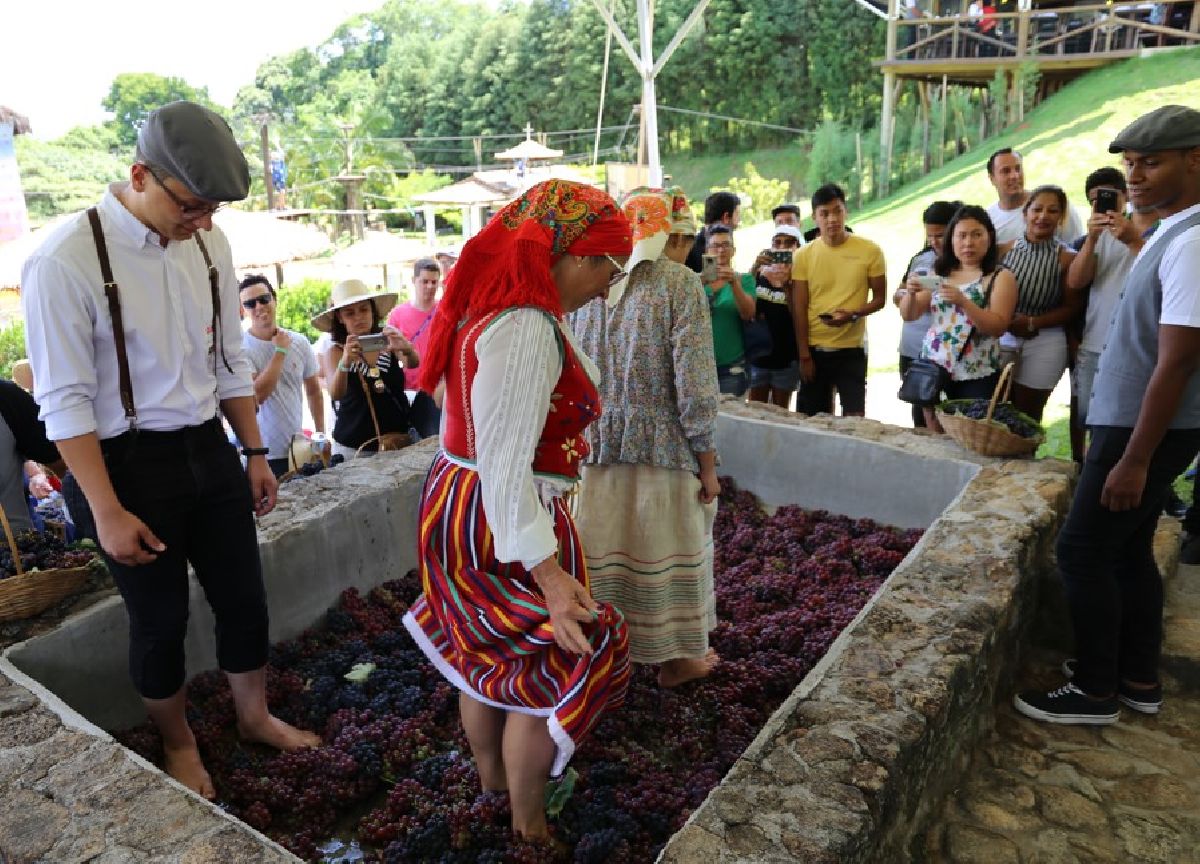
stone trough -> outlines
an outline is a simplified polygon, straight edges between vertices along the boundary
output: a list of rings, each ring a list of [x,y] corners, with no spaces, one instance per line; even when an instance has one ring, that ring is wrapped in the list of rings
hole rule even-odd
[[[971,455],[951,443],[863,419],[806,418],[765,406],[748,407],[726,400],[717,428],[722,470],[769,505],[795,504],[927,531],[922,540],[763,729],[733,769],[662,852],[663,862],[746,861],[866,862],[916,860],[922,832],[958,779],[972,747],[987,729],[995,700],[1007,696],[1021,640],[1051,569],[1052,539],[1068,505],[1072,468],[1059,462],[998,462]],[[295,861],[277,845],[183,789],[101,731],[139,722],[141,707],[126,677],[126,619],[118,597],[107,597],[48,632],[7,649],[0,663],[0,861]],[[277,510],[260,521],[260,545],[272,617],[272,641],[292,637],[317,620],[347,586],[367,590],[414,566],[417,501],[433,443],[343,466],[285,487]],[[215,666],[212,621],[196,585],[188,641],[189,675]]]

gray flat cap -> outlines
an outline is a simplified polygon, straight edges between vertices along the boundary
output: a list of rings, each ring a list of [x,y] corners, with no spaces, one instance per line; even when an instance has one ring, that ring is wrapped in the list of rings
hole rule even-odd
[[[248,164],[228,125],[220,115],[198,104],[186,101],[176,101],[163,106],[150,113],[139,132],[138,148],[142,158],[177,178],[194,196],[211,201],[231,201],[245,199],[249,190],[250,180]]]
[[[1167,105],[1141,116],[1116,136],[1109,146],[1109,153],[1118,153],[1127,150],[1150,152],[1190,148],[1200,146],[1200,111],[1182,105]]]

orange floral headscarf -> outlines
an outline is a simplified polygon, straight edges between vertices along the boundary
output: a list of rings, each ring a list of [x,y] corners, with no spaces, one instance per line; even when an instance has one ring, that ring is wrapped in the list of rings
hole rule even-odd
[[[456,328],[463,320],[501,309],[523,306],[539,307],[560,318],[563,310],[550,268],[563,255],[628,257],[634,245],[630,221],[606,192],[587,184],[555,179],[539,183],[498,212],[480,233],[466,243],[460,258],[447,279],[445,293],[435,315],[426,352],[421,364],[420,388],[432,393],[446,372]]]

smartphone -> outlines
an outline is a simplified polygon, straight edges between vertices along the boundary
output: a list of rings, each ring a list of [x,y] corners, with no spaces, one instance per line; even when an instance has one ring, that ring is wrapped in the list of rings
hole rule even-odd
[[[917,275],[916,280],[923,289],[933,292],[937,292],[942,286],[943,282],[943,278],[935,274]]]
[[[832,322],[834,318],[833,314],[828,312],[824,313],[819,313],[818,318],[822,321],[828,323]]]
[[[774,264],[784,264],[791,265],[793,262],[793,250],[768,250],[768,260]]]
[[[717,265],[715,256],[710,254],[703,254],[703,267],[700,275],[702,282],[707,283],[714,282],[717,278]]]
[[[359,345],[364,352],[384,351],[387,347],[387,337],[381,333],[372,333],[357,337]]]
[[[1094,212],[1098,213],[1115,212],[1118,208],[1118,192],[1112,189],[1102,188],[1096,191],[1096,196],[1094,206]]]

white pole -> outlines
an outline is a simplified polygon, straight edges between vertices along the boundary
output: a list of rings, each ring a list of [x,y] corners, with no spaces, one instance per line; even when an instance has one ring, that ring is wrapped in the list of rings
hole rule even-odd
[[[600,93],[592,162],[594,168],[598,163],[598,154],[601,135],[602,123],[606,92],[606,84],[611,53],[612,29],[606,26],[606,37]]]
[[[653,0],[637,0],[638,23],[641,54],[639,69],[643,83],[642,114],[645,125],[647,150],[648,180],[650,186],[659,187],[663,186],[663,174],[659,150],[653,52]]]
[[[431,251],[435,251],[437,247],[437,243],[436,226],[435,222],[436,214],[434,205],[430,204],[426,204],[423,208],[425,216],[426,230],[426,241]]]

